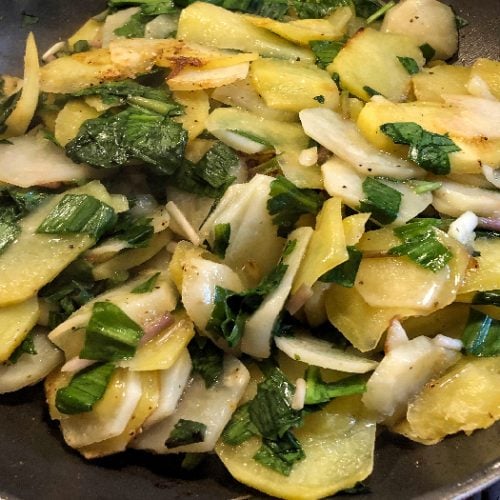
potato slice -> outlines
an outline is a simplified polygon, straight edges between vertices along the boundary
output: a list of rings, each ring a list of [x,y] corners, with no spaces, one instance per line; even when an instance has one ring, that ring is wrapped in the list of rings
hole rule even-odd
[[[63,361],[63,356],[60,350],[51,343],[48,339],[46,333],[43,329],[37,328],[33,333],[33,343],[37,354],[22,354],[15,364],[0,364],[0,394],[17,391],[27,386],[35,384],[42,380]]]
[[[323,107],[331,109],[337,109],[339,102],[339,93],[337,87],[328,73],[314,65],[276,59],[260,59],[252,62],[250,75],[254,87],[270,108],[287,111],[298,112],[305,108],[318,107]]]
[[[472,266],[467,272],[464,280],[458,293],[462,294],[479,291],[486,291],[500,289],[500,242],[497,238],[491,239],[481,239],[476,240],[473,245],[475,249],[479,254],[476,258],[476,265]]]
[[[205,127],[205,124],[209,114],[209,101],[208,94],[202,90],[196,90],[194,91],[177,91],[173,93],[173,98],[184,107],[184,114],[178,117],[175,117],[174,120],[182,124],[183,128],[188,132],[188,137],[189,141],[193,141],[196,137],[202,133]]]
[[[81,40],[85,40],[90,44],[100,37],[103,23],[92,18],[84,23],[75,33],[68,38],[68,44],[70,49],[73,50],[74,44]]]
[[[60,112],[59,112],[55,121],[55,129],[54,134],[57,141],[63,147],[71,140],[76,137],[81,126],[86,120],[97,118],[100,113],[80,99],[76,99],[68,101]]]
[[[13,111],[4,122],[8,129],[2,134],[0,134],[0,139],[23,135],[27,130],[34,115],[38,104],[40,85],[40,71],[38,59],[38,53],[34,37],[31,32],[27,37],[24,61],[25,66],[24,69],[23,84],[20,96]]]
[[[216,452],[232,476],[237,480],[270,495],[292,500],[302,500],[323,498],[349,487],[366,478],[372,472],[375,435],[375,424],[370,418],[365,416],[359,401],[359,397],[344,397],[335,400],[322,410],[306,416],[304,426],[293,432],[301,444],[305,453],[305,459],[295,464],[289,476],[284,476],[256,462],[253,458],[260,446],[260,440],[255,437],[237,446],[226,445],[220,440],[216,447]]]
[[[410,38],[401,34],[382,33],[370,28],[366,28],[359,31],[344,46],[327,69],[329,73],[338,73],[342,87],[361,99],[368,101],[375,91],[392,101],[399,102],[406,99],[410,90],[411,76],[397,57],[407,57],[413,59],[420,69],[426,63],[417,44]]]
[[[474,63],[469,74],[472,81],[475,77],[479,77],[487,86],[488,91],[495,97],[500,100],[500,62],[483,58],[478,58]]]
[[[451,7],[437,0],[404,0],[388,11],[385,16],[381,28],[382,32],[402,34],[413,38],[418,45],[429,44],[435,51],[434,58],[444,60],[453,56],[458,49],[458,32],[455,19],[455,15]]]
[[[13,305],[0,308],[0,363],[7,361],[15,349],[22,341],[37,322],[39,315],[39,304],[36,296],[30,298],[23,302]]]
[[[251,24],[244,15],[232,12],[212,4],[201,2],[195,2],[182,10],[178,26],[177,39],[223,49],[233,49],[245,52],[256,52],[265,57],[272,57],[295,60],[300,60],[313,63],[314,57],[311,50],[297,46],[262,28],[257,27]]]
[[[485,358],[465,357],[439,378],[427,384],[424,388],[410,404],[407,413],[407,423],[403,422],[403,426],[397,426],[394,430],[402,433],[411,439],[426,444],[434,444],[440,441],[447,435],[463,431],[468,435],[475,430],[490,427],[496,420],[500,419],[500,357]]]
[[[459,66],[443,64],[424,69],[419,73],[412,77],[413,90],[416,98],[421,101],[444,102],[442,98],[442,94],[468,94],[467,86],[471,73],[471,68]]]

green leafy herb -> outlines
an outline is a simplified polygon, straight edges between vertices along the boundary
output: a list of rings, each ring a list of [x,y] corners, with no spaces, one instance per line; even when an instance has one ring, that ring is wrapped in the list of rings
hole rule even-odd
[[[488,315],[476,310],[471,309],[470,316],[462,337],[464,345],[465,352],[474,356],[483,357],[500,356],[500,321],[493,318]]]
[[[449,153],[460,151],[460,149],[448,136],[426,131],[419,125],[413,122],[398,122],[396,123],[387,123],[380,126],[380,130],[389,137],[395,144],[404,144],[409,145],[408,158],[413,161],[426,170],[439,175],[447,175],[450,171]]]
[[[325,103],[325,99],[323,95],[318,95],[312,98],[320,104],[324,104]]]
[[[9,245],[15,241],[21,230],[19,226],[16,222],[10,221],[0,221],[0,255],[6,250]]]
[[[283,176],[279,176],[271,183],[270,194],[270,198],[267,203],[267,209],[270,215],[273,216],[273,223],[278,226],[278,235],[285,236],[290,232],[301,215],[309,213],[316,216],[320,210],[324,201],[324,197],[316,191],[311,189],[301,189],[297,187]]]
[[[212,250],[214,254],[222,258],[224,258],[228,246],[230,241],[231,229],[231,225],[228,223],[224,223],[215,225],[214,230],[214,242],[212,246]]]
[[[138,285],[131,290],[131,293],[139,294],[150,293],[154,288],[159,277],[161,273],[159,272],[158,272],[154,274],[144,282]]]
[[[33,25],[38,23],[39,21],[39,17],[35,15],[23,11],[21,12],[22,18],[22,24],[24,27]]]
[[[417,74],[420,70],[417,62],[413,58],[409,57],[407,57],[397,56],[398,60],[408,73],[408,74],[412,75]]]
[[[86,40],[79,40],[73,44],[73,51],[74,53],[78,53],[85,52],[90,50],[90,46],[88,41]]]
[[[305,458],[305,454],[299,442],[291,432],[287,431],[281,438],[275,440],[263,439],[261,447],[253,457],[258,463],[279,473],[285,476],[289,476],[294,465]]]
[[[438,189],[442,186],[442,183],[437,181],[413,180],[406,182],[413,190],[417,194],[422,194],[427,192],[431,192]]]
[[[131,16],[127,22],[118,28],[113,31],[114,34],[121,37],[132,38],[143,38],[145,33],[145,27],[148,22],[152,20],[151,16],[145,15],[140,11]]]
[[[148,246],[154,234],[154,229],[151,223],[152,219],[145,216],[135,217],[129,212],[125,212],[120,214],[119,214],[117,222],[114,227],[111,236],[121,240],[126,241],[131,248],[143,248]]]
[[[110,111],[97,118],[85,121],[81,127],[77,136],[65,146],[66,154],[77,163],[85,162],[95,167],[110,168],[124,166],[134,162],[142,162],[156,172],[162,174],[172,174],[182,161],[188,133],[177,123],[168,117],[143,109],[131,107],[116,114]]]
[[[175,174],[168,179],[170,183],[185,191],[213,198],[220,198],[224,193],[228,186],[234,182],[236,170],[239,164],[239,160],[236,154],[232,149],[221,142],[216,142],[198,163],[193,163],[187,160],[183,160]]]
[[[30,331],[26,337],[23,340],[19,346],[18,345],[9,358],[8,363],[15,364],[23,354],[35,355],[37,352],[34,344],[33,331]]]
[[[71,380],[68,386],[57,390],[55,403],[58,410],[62,413],[72,415],[91,411],[96,402],[102,399],[110,380],[115,367],[111,362],[99,365],[93,365],[75,375]]]
[[[336,41],[322,40],[315,40],[309,42],[310,47],[314,54],[316,58],[316,63],[320,68],[325,69],[333,61],[345,44],[346,39],[345,37],[341,40]]]
[[[434,57],[436,52],[434,48],[430,45],[426,43],[418,47],[421,50],[422,54],[426,61],[427,62],[429,62]]]
[[[365,212],[371,212],[373,218],[382,224],[389,224],[395,220],[398,216],[402,198],[402,194],[397,190],[386,185],[380,180],[370,177],[366,177],[362,185],[363,191],[366,197],[360,204],[360,211]]]
[[[382,95],[381,93],[369,86],[363,86],[363,90],[371,97],[375,96],[376,95]]]
[[[321,377],[320,368],[313,366],[309,366],[306,371],[305,375],[306,385],[305,405],[315,405],[321,403],[327,402],[336,397],[346,396],[363,393],[366,389],[366,382],[360,375],[352,375],[336,382],[332,382],[328,383],[323,381]]]
[[[394,247],[389,250],[390,255],[406,256],[421,266],[434,272],[441,270],[451,259],[453,256],[449,249],[442,244],[438,239],[435,231],[436,223],[434,219],[420,219],[400,227],[394,229],[394,234],[404,242],[401,245]]]
[[[455,21],[457,29],[460,29],[469,25],[469,21],[458,15],[455,15]]]
[[[192,369],[194,373],[198,373],[204,380],[206,388],[212,387],[220,378],[223,372],[223,352],[212,343],[208,338],[196,336],[190,343],[188,347],[192,363]]]
[[[129,317],[117,306],[110,302],[97,302],[93,305],[92,314],[86,329],[85,344],[79,356],[83,359],[87,359],[103,361],[117,361],[133,357],[139,342],[143,334],[142,328]]]
[[[249,403],[246,403],[239,407],[233,414],[230,421],[226,426],[222,434],[222,439],[225,444],[234,445],[239,445],[255,435],[258,435],[258,430],[252,422],[250,418],[249,409]]]
[[[202,461],[206,458],[206,453],[186,453],[181,463],[181,467],[186,470],[191,471],[198,467]]]
[[[207,324],[207,330],[225,339],[231,347],[236,346],[242,338],[246,321],[249,316],[258,309],[265,297],[279,285],[287,269],[287,265],[280,262],[269,275],[268,275],[254,288],[239,293],[216,285],[214,302],[215,304],[212,314]]]
[[[348,246],[347,248],[349,259],[343,263],[328,271],[320,277],[320,281],[329,283],[333,282],[345,287],[351,288],[354,286],[355,280],[362,258],[362,252],[358,250],[355,246]]]
[[[291,402],[295,389],[278,367],[273,367],[266,379],[257,386],[257,393],[253,400],[250,401],[248,409],[250,418],[260,434],[267,439],[276,440],[284,436],[287,431],[292,427],[296,427],[302,424],[302,413],[291,408]]]
[[[4,99],[0,100],[0,134],[6,131],[7,128],[6,121],[16,106],[18,100],[21,94],[21,91],[18,91]]]
[[[166,448],[173,448],[186,445],[202,442],[204,441],[207,427],[206,425],[200,422],[184,419],[180,419],[175,425],[168,438],[165,443]]]
[[[387,11],[396,5],[396,2],[395,2],[391,0],[381,7],[367,18],[366,20],[366,24],[368,25],[370,24],[381,17],[384,16]]]
[[[357,17],[361,17],[366,19],[373,15],[379,10],[382,5],[382,3],[376,0],[353,0]]]
[[[176,11],[177,10],[173,1],[169,0],[108,0],[108,5],[110,9],[122,8],[126,6],[139,6],[141,10],[144,14],[151,15],[168,14]]]
[[[472,300],[472,304],[483,305],[489,305],[500,306],[500,290],[492,290],[480,292],[477,292],[474,296]]]
[[[104,84],[87,87],[73,94],[75,96],[80,96],[95,95],[100,96],[104,103],[113,105],[118,104],[124,104],[126,101],[132,104],[143,107],[159,114],[173,116],[183,114],[183,107],[174,101],[168,88],[164,86],[157,88],[153,88],[139,83],[133,80],[127,79],[121,81],[104,83]]]
[[[261,136],[258,136],[250,132],[243,130],[235,129],[231,129],[233,130],[228,130],[231,132],[246,138],[252,141],[267,147],[272,148],[274,145],[265,138]]]
[[[97,240],[108,230],[115,224],[117,217],[113,208],[94,197],[89,195],[67,194],[61,200],[52,210],[49,214],[36,230],[37,233],[56,234],[81,233],[85,233],[90,235]]]

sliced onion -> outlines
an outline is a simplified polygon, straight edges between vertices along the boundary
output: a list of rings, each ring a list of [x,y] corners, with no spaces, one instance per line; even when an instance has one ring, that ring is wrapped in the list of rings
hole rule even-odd
[[[146,343],[157,335],[165,329],[173,324],[175,320],[174,316],[168,312],[165,313],[149,321],[144,327],[144,333],[140,340],[140,346]]]
[[[98,361],[94,360],[85,359],[78,357],[74,357],[66,362],[61,368],[61,372],[68,372],[75,373],[80,371],[96,363]]]
[[[477,216],[471,211],[465,212],[449,225],[448,235],[468,247],[470,247],[475,239],[475,235],[474,231],[478,224],[479,220]]]
[[[399,346],[409,341],[408,337],[404,328],[401,324],[398,319],[393,319],[387,331],[384,347],[385,354]]]

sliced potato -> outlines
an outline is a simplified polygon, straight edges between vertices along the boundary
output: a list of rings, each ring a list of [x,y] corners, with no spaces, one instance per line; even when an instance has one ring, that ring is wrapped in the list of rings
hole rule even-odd
[[[375,435],[375,426],[374,421],[364,415],[358,398],[354,397],[336,399],[322,410],[305,417],[304,426],[294,431],[305,452],[305,459],[295,464],[289,476],[284,476],[256,462],[253,457],[260,447],[260,440],[254,437],[238,446],[231,446],[219,441],[216,448],[216,452],[232,476],[242,483],[279,498],[294,500],[302,500],[322,498],[332,495],[341,490],[352,486],[367,477],[372,472]]]
[[[86,120],[93,119],[99,116],[99,113],[93,108],[80,99],[76,99],[68,101],[60,112],[59,112],[55,121],[55,129],[54,134],[57,141],[63,147],[71,140],[76,137],[81,126]]]
[[[73,50],[74,44],[81,40],[85,40],[90,44],[100,37],[102,28],[102,22],[96,20],[92,18],[84,23],[75,33],[68,38],[68,44],[70,49]]]
[[[209,113],[209,101],[207,93],[202,90],[197,90],[193,91],[178,91],[173,93],[173,98],[184,107],[184,114],[174,119],[182,124],[183,128],[188,132],[188,138],[190,142],[203,132]]]
[[[490,92],[495,98],[500,100],[500,62],[489,59],[481,58],[477,58],[472,67],[470,74],[471,80],[478,77],[486,84],[488,92]]]
[[[338,73],[342,87],[361,99],[368,101],[375,92],[382,95],[391,101],[399,102],[405,100],[410,90],[411,76],[397,57],[405,57],[413,59],[420,69],[426,63],[417,44],[410,38],[402,34],[383,33],[367,27],[357,32],[344,46],[327,69],[331,73]]]
[[[336,109],[339,103],[339,93],[337,87],[328,73],[314,65],[291,61],[267,58],[257,60],[252,62],[250,76],[254,87],[270,108],[287,111],[298,112],[305,108],[322,107]]]
[[[428,383],[409,406],[407,414],[407,426],[394,429],[405,434],[409,438],[425,444],[434,444],[440,441],[447,435],[463,431],[470,435],[474,430],[490,427],[496,420],[500,419],[500,357],[485,358],[465,357],[438,379]]]
[[[497,238],[491,239],[485,239],[481,238],[476,240],[473,245],[475,249],[479,254],[475,259],[475,265],[468,269],[463,282],[460,287],[459,292],[462,294],[479,291],[486,291],[500,289],[500,242]]]
[[[416,98],[421,101],[443,102],[442,94],[467,94],[467,83],[469,80],[471,72],[471,68],[460,66],[443,64],[424,69],[419,73],[412,77],[413,90]]]

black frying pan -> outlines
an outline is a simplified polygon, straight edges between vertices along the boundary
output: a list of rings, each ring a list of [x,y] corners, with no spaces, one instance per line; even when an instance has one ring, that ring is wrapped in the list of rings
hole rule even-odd
[[[40,386],[0,397],[0,498],[29,500],[64,499],[126,500],[195,498],[209,500],[234,498],[251,494],[253,499],[264,496],[234,481],[216,458],[210,457],[194,472],[182,471],[175,456],[153,456],[131,451],[103,459],[87,462],[64,444],[56,424],[49,421]],[[372,493],[356,496],[357,500],[384,500],[416,498],[438,500],[463,498],[488,486],[500,478],[500,423],[488,430],[476,432],[472,437],[454,436],[435,446],[427,447],[384,432],[377,437],[375,471],[366,482]],[[21,75],[24,44],[28,31],[34,31],[41,52],[54,42],[69,35],[87,18],[104,9],[106,0],[0,0],[0,72]],[[478,56],[500,59],[499,0],[453,0],[457,13],[471,22],[462,30],[458,62],[469,65]],[[39,18],[35,24],[23,25],[23,21],[35,19],[23,17],[22,12]],[[352,498],[342,494],[339,499]]]

